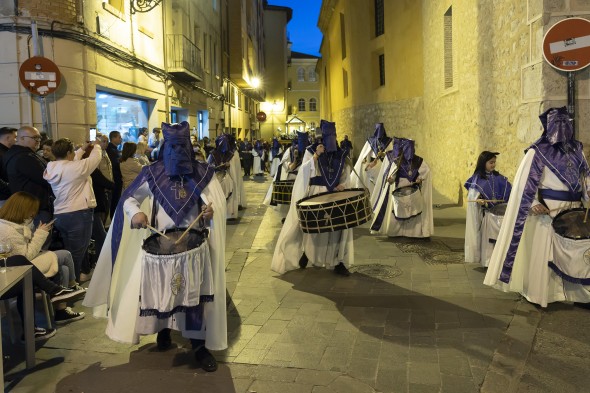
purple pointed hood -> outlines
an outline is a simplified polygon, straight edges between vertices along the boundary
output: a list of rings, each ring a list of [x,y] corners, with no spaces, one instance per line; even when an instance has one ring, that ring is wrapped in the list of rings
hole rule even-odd
[[[543,136],[551,145],[558,143],[568,143],[572,141],[574,137],[574,132],[570,116],[565,106],[558,108],[551,108],[539,116],[539,117],[544,129]]]
[[[321,130],[322,134],[322,141],[325,148],[327,152],[333,152],[338,149],[338,145],[336,136],[336,132],[335,123],[324,120],[321,120],[320,125]]]
[[[309,137],[307,132],[303,132],[297,131],[297,148],[302,157],[305,150],[310,144],[309,139]]]
[[[374,137],[378,138],[376,139],[381,139],[387,137],[385,129],[383,123],[377,123],[375,126]]]
[[[164,138],[160,149],[159,160],[163,160],[166,174],[169,176],[180,176],[194,173],[192,164],[194,160],[194,156],[190,139],[190,126],[188,122],[184,121],[176,124],[162,123],[161,126]]]
[[[230,142],[227,134],[222,134],[215,139],[216,147],[217,150],[222,154],[226,154],[230,149]]]

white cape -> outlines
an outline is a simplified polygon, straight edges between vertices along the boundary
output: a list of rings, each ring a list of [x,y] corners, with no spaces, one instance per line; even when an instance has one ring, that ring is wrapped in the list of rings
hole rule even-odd
[[[388,173],[385,173],[390,164],[388,156],[385,156],[375,187],[375,191],[372,196],[371,201],[373,208],[373,224],[377,218],[378,213],[385,203],[387,203],[385,215],[380,230],[377,232],[392,237],[400,236],[422,238],[430,237],[434,232],[432,194],[432,183],[431,172],[429,167],[424,160],[418,170],[419,176],[422,180],[421,189],[423,204],[423,208],[422,213],[415,217],[404,220],[397,220],[393,213],[393,198],[391,194],[394,190],[394,185],[387,182],[387,178],[394,177],[398,169],[396,164],[392,163]],[[400,178],[398,188],[412,185],[406,178]]]
[[[141,247],[143,240],[151,234],[147,229],[130,230],[130,218],[125,213],[123,233],[115,265],[112,264],[111,243],[113,226],[111,225],[83,303],[87,307],[92,307],[94,317],[108,318],[106,332],[107,336],[117,342],[136,344],[140,341],[136,330],[139,314],[139,301],[141,270]],[[215,175],[200,196],[205,203],[211,202],[214,209],[214,216],[210,223],[209,243],[215,292],[213,302],[205,303],[204,318],[206,331],[183,331],[183,336],[189,338],[205,339],[206,348],[213,350],[222,350],[227,348],[227,325],[225,269],[225,233],[226,219],[225,196]],[[143,200],[140,209],[150,217],[152,203],[151,196]],[[181,225],[187,227],[198,213],[197,205]],[[166,217],[171,221],[162,209],[158,209],[158,222],[162,225],[166,223]],[[145,193],[146,183],[138,189]],[[164,226],[157,229],[163,230]]]
[[[548,266],[548,262],[553,260],[553,249],[552,245],[554,232],[551,225],[552,219],[559,211],[572,208],[572,202],[560,201],[545,199],[546,206],[552,211],[550,215],[528,216],[524,228],[523,232],[513,265],[511,277],[508,284],[499,281],[505,259],[513,236],[516,219],[535,153],[533,149],[529,148],[517,171],[505,215],[483,284],[505,291],[519,292],[530,302],[546,307],[548,303],[560,301],[590,302],[590,287],[572,283],[562,279]],[[566,186],[547,168],[545,167],[538,187],[566,191]],[[536,199],[531,206],[540,203]]]

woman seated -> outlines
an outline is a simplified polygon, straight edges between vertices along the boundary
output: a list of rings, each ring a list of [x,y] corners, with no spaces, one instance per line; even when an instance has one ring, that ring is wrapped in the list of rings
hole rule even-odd
[[[72,291],[83,293],[85,289],[79,286],[75,279],[74,263],[70,252],[66,250],[48,251],[43,251],[42,246],[51,232],[53,223],[40,223],[35,230],[32,219],[38,214],[40,201],[34,196],[25,192],[17,192],[10,197],[0,209],[0,237],[13,246],[10,255],[21,255],[27,258],[40,270],[42,274]],[[64,302],[55,303],[55,324],[63,324],[84,318],[84,312],[75,312]]]

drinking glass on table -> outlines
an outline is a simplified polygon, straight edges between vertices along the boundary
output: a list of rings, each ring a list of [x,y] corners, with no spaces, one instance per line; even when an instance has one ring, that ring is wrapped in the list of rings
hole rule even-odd
[[[0,267],[0,273],[5,273],[7,268],[6,264],[7,262],[7,258],[10,254],[12,250],[12,246],[10,243],[4,242],[0,242],[0,258],[2,261]]]

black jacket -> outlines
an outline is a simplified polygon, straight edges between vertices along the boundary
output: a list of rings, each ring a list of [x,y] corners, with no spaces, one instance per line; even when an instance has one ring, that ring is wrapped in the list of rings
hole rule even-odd
[[[115,185],[121,187],[123,184],[119,158],[120,158],[119,152],[117,148],[113,143],[109,143],[106,149],[107,154],[111,162],[112,166],[113,178]]]
[[[5,200],[9,198],[11,194],[8,183],[8,179],[2,165],[2,156],[10,149],[0,142],[0,200]]]
[[[2,165],[8,178],[11,194],[20,191],[24,191],[36,196],[40,201],[40,210],[53,212],[53,201],[54,197],[51,187],[47,181],[43,178],[43,174],[46,167],[45,161],[29,148],[17,145],[13,145],[2,157]]]
[[[113,190],[114,186],[114,182],[111,181],[103,175],[101,171],[97,168],[91,174],[93,190],[95,195],[97,205],[94,209],[94,212],[108,212],[110,206],[107,205],[107,201],[106,190]]]

